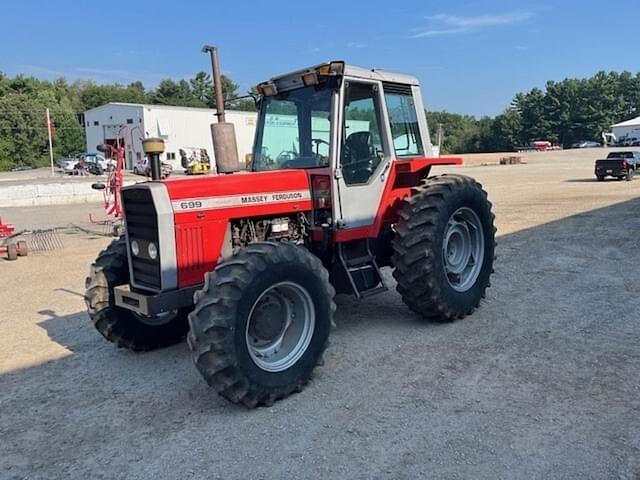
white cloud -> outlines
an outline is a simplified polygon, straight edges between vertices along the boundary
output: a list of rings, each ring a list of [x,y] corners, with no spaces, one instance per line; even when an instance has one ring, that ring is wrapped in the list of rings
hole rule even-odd
[[[465,33],[470,30],[466,28],[452,28],[450,29],[430,29],[419,32],[411,36],[414,38],[422,38],[439,36],[448,35],[452,35]]]
[[[411,35],[412,38],[422,38],[446,35],[452,35],[469,33],[492,27],[510,25],[524,21],[534,17],[531,12],[522,11],[520,12],[512,12],[497,14],[486,14],[475,16],[464,16],[445,14],[439,14],[427,17],[425,18],[435,25]]]
[[[347,43],[347,47],[350,48],[361,49],[366,47],[366,44],[359,42],[353,42],[353,41]]]

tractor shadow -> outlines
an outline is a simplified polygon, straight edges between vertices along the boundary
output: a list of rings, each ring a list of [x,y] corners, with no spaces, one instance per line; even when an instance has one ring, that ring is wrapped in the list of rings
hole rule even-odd
[[[592,178],[583,178],[577,179],[577,178],[565,180],[565,183],[598,183],[598,180],[594,177]]]

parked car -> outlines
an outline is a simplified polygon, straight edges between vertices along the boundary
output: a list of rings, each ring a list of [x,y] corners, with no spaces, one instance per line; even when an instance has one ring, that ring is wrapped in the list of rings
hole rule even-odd
[[[146,159],[139,160],[135,163],[132,170],[134,174],[139,175],[145,175],[145,172],[148,164],[148,160],[145,158]]]
[[[572,148],[595,148],[600,147],[603,145],[601,143],[593,141],[583,141],[572,145]]]
[[[95,175],[103,175],[105,171],[109,171],[111,165],[108,160],[106,162],[103,156],[101,160],[97,155],[89,155],[82,158],[75,164],[74,169],[78,174],[78,171],[82,170],[81,174],[82,173],[89,173]]]
[[[635,137],[626,137],[628,138],[621,139],[619,143],[620,143],[621,146],[626,147],[632,146],[638,143],[640,143],[640,139],[639,139]]]
[[[140,175],[151,176],[150,166],[148,160],[146,158],[137,162],[132,169],[134,174]],[[166,178],[170,176],[174,168],[169,164],[163,162],[161,166],[162,174],[162,178]]]
[[[595,164],[595,174],[598,181],[602,181],[607,177],[613,177],[620,180],[625,179],[630,182],[636,171],[640,166],[640,152],[632,151],[610,152],[606,159],[597,160]]]
[[[74,158],[70,157],[62,157],[58,159],[57,159],[55,163],[58,168],[63,169],[67,162],[74,161],[72,160],[78,161]]]
[[[98,170],[96,166],[97,164],[104,173],[113,170],[115,167],[116,162],[112,159],[107,159],[102,155],[98,153],[92,153],[86,152],[80,154],[76,157],[68,159],[61,159],[60,161],[62,170],[66,173],[75,174],[81,167],[76,166],[82,161],[88,165],[94,165],[93,170]]]
[[[15,172],[31,170],[34,168],[28,165],[22,164],[20,165],[18,165],[12,168],[11,171]]]

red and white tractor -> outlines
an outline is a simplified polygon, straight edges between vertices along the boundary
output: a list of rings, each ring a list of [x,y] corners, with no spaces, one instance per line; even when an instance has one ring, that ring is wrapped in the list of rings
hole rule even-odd
[[[432,321],[450,321],[470,315],[485,295],[493,269],[495,241],[494,217],[486,193],[474,179],[458,175],[429,176],[432,166],[461,164],[461,158],[433,156],[418,80],[410,76],[332,62],[280,76],[258,86],[261,98],[250,171],[195,178],[156,180],[123,188],[121,193],[127,233],[99,254],[86,281],[88,312],[100,334],[119,346],[140,352],[166,346],[187,338],[197,369],[217,392],[230,401],[250,407],[271,403],[305,387],[327,344],[335,311],[334,294],[347,293],[361,299],[388,289],[380,268],[391,266],[399,294],[409,309]],[[227,165],[217,171],[230,171]]]

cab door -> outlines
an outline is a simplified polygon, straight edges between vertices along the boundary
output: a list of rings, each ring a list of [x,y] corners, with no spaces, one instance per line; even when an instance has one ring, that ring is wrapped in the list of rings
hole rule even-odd
[[[346,77],[343,83],[338,109],[339,113],[334,136],[337,145],[335,189],[337,193],[336,212],[338,230],[369,226],[374,223],[385,185],[386,177],[394,155],[386,107],[382,93],[382,85],[379,81],[360,79],[350,79]]]

